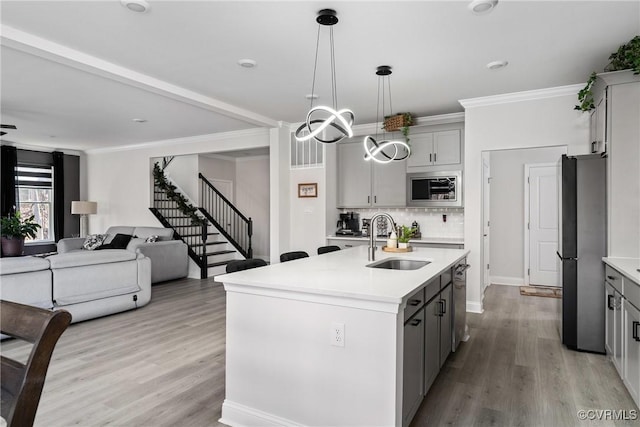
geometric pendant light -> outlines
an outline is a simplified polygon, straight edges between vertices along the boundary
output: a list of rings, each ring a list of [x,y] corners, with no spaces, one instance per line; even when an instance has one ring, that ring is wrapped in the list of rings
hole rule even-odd
[[[385,82],[387,83],[389,110],[389,115],[393,115],[392,113],[390,79],[392,73],[391,66],[383,65],[377,67],[376,74],[378,77],[378,99],[376,117],[376,131],[375,138],[369,135],[364,137],[363,142],[365,153],[365,160],[373,160],[379,163],[387,163],[406,160],[410,156],[411,152],[410,146],[405,141],[397,140],[393,140],[393,133],[390,139],[386,139],[386,129],[384,128],[385,106]],[[385,130],[380,141],[378,138],[378,123]],[[382,110],[382,120],[380,120],[380,110]]]
[[[346,137],[353,137],[352,127],[354,119],[354,115],[352,111],[348,109],[342,109],[338,110],[337,105],[333,27],[338,21],[336,11],[331,9],[324,9],[319,11],[316,20],[318,24],[318,30],[312,87],[311,92],[311,105],[305,121],[295,132],[295,137],[297,141],[306,141],[312,139],[322,143],[333,143],[338,142]],[[315,97],[315,82],[318,60],[318,49],[320,41],[320,32],[323,27],[329,27],[330,43],[331,87],[332,99],[333,103],[332,107],[326,106],[313,106],[313,101]],[[332,135],[326,136],[325,131],[328,131]]]

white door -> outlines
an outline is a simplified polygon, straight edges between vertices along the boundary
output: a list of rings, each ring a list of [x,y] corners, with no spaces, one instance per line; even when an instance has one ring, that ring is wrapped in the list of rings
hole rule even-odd
[[[482,175],[483,207],[482,214],[483,228],[483,280],[483,290],[490,285],[490,178],[490,157],[489,153],[483,153],[482,156],[483,166]]]
[[[529,236],[529,284],[534,285],[560,286],[560,277],[559,261],[556,255],[558,232],[558,221],[557,170],[556,165],[546,164],[542,165],[526,165],[525,174],[528,170],[529,198],[529,222],[528,226]]]
[[[233,182],[228,180],[214,179],[208,179],[211,183],[229,202],[233,203]]]

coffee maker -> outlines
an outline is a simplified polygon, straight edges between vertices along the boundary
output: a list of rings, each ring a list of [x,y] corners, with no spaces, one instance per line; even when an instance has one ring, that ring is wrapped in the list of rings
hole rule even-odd
[[[339,219],[337,223],[337,228],[336,235],[360,235],[359,214],[355,212],[349,212],[345,213],[339,213]]]

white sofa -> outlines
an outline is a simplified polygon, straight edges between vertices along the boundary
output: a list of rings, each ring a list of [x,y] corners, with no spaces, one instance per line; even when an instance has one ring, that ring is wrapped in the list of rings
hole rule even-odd
[[[72,314],[72,322],[77,322],[144,306],[151,300],[151,261],[144,255],[125,250],[104,250],[99,253],[82,252],[53,255],[46,258],[32,257],[0,258],[0,299],[27,304],[49,309],[65,309]]]
[[[108,228],[106,232],[108,236],[104,244],[108,244],[117,233],[134,236],[125,249],[131,252],[143,254],[151,260],[151,282],[156,283],[186,277],[188,273],[188,249],[186,244],[180,240],[173,240],[173,230],[161,227],[147,227],[113,226]],[[85,238],[66,238],[59,241],[57,246],[59,254],[75,252],[99,253],[104,251],[83,251],[82,246]],[[151,236],[158,236],[158,241],[150,243],[144,241]]]

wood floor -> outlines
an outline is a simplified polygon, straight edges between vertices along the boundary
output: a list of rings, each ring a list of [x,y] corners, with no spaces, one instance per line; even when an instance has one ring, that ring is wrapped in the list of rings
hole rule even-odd
[[[640,425],[640,421],[579,421],[576,411],[584,409],[638,410],[610,361],[605,356],[567,350],[561,343],[561,299],[519,295],[519,287],[492,285],[485,291],[484,314],[466,314],[471,338],[449,357],[413,421],[412,426],[521,426]]]
[[[154,286],[152,302],[141,309],[71,325],[63,335],[54,353],[35,423],[36,427],[75,426],[217,426],[224,394],[225,299],[223,287],[210,280],[187,279]],[[485,314],[468,314],[471,339],[449,358],[414,420],[412,426],[460,425],[533,426],[625,425],[624,422],[581,423],[576,416],[577,409],[608,409],[637,410],[612,365],[602,356],[569,351],[562,347],[559,337],[559,299],[521,296],[518,287],[492,285],[487,291],[485,299]],[[27,345],[16,340],[1,343],[1,352],[26,359]]]

